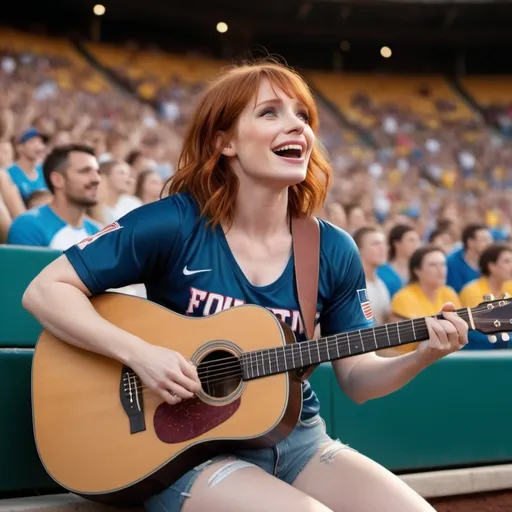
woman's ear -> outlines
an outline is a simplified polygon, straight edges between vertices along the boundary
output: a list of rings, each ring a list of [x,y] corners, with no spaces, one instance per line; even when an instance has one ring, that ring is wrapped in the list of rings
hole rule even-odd
[[[232,141],[229,141],[227,136],[224,132],[220,132],[217,136],[216,145],[218,149],[222,148],[221,153],[225,156],[232,157],[236,155],[235,147]]]

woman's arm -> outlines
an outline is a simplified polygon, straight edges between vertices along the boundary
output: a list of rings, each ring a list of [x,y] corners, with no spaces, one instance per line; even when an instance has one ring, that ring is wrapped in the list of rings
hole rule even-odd
[[[446,320],[426,319],[430,337],[427,341],[421,342],[416,350],[407,354],[394,357],[379,357],[374,352],[334,361],[333,366],[338,383],[345,393],[357,403],[363,403],[369,400],[385,396],[401,388],[413,379],[418,373],[431,364],[446,355],[459,350],[467,343],[468,331],[468,324],[454,313],[445,313],[454,310],[453,304],[447,303],[443,308]]]
[[[75,346],[118,360],[129,365],[136,351],[144,342],[140,339],[115,326],[101,317],[95,310],[88,298],[90,293],[64,254],[46,267],[31,283],[25,292],[22,301],[23,306],[35,316],[45,328],[56,336]]]

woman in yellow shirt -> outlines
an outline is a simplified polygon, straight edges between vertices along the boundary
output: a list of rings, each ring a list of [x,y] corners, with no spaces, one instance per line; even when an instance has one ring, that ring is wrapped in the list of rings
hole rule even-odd
[[[512,295],[512,249],[509,245],[503,244],[492,244],[480,255],[479,265],[482,276],[466,285],[460,292],[460,301],[464,307],[474,307],[483,301],[484,295],[491,294],[500,299],[506,293]]]
[[[457,309],[461,307],[459,297],[453,289],[446,285],[447,272],[446,257],[442,249],[434,245],[425,245],[416,250],[412,255],[409,261],[409,273],[410,279],[409,284],[397,292],[393,298],[391,308],[393,317],[397,320],[409,319],[435,315],[439,313],[446,302],[452,302]],[[418,343],[414,343],[387,350],[383,355],[396,355],[412,351],[417,347]]]
[[[508,245],[501,243],[496,243],[489,246],[481,255],[479,261],[479,266],[482,276],[466,285],[460,292],[460,299],[463,307],[474,307],[483,301],[485,295],[491,294],[500,299],[506,293],[512,296],[512,248]],[[475,331],[470,331],[468,337],[468,343],[465,348],[469,350],[482,350],[512,348],[512,341],[503,341],[499,335],[497,343],[489,343],[487,336]]]

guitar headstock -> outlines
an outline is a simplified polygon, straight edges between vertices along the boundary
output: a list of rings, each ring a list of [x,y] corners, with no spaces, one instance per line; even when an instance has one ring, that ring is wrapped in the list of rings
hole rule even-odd
[[[497,335],[501,335],[502,341],[508,341],[510,338],[508,332],[512,332],[512,300],[509,294],[504,294],[503,299],[497,299],[492,295],[488,295],[484,296],[484,301],[474,308],[471,311],[475,328],[480,332],[488,335],[489,342],[494,343],[498,340]]]

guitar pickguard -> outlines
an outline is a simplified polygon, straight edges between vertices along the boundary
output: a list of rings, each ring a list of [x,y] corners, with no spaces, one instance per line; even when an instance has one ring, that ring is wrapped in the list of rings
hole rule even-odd
[[[154,426],[157,437],[163,442],[168,443],[177,443],[193,439],[223,423],[233,415],[239,408],[241,397],[228,404],[220,406],[209,405],[198,398],[183,401],[175,405],[170,405],[166,403],[160,404],[155,411],[154,420]]]

